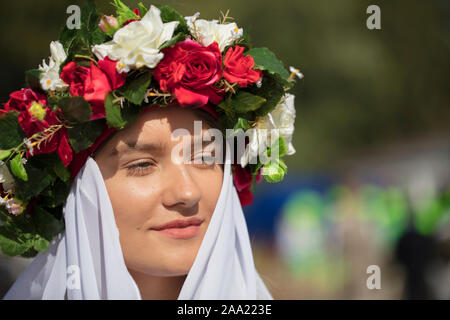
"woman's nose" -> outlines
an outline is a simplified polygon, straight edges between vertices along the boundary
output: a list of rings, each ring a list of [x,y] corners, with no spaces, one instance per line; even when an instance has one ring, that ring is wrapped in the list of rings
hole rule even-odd
[[[181,206],[181,207],[190,208],[195,206],[200,200],[202,196],[202,193],[200,188],[192,176],[187,165],[182,163],[180,164],[172,164],[168,170],[164,178],[166,179],[165,187],[162,198],[163,204],[168,207]]]

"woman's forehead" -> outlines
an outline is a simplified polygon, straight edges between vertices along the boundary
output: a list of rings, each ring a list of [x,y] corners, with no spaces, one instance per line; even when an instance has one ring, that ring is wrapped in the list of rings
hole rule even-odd
[[[184,129],[187,135],[197,135],[200,127],[202,136],[204,136],[211,127],[210,123],[203,118],[201,114],[191,109],[171,106],[155,109],[141,114],[137,120],[128,127],[118,132],[112,146],[127,145],[127,146],[139,143],[154,144],[163,144],[168,145],[173,144],[172,134],[175,130]]]
[[[148,134],[152,135],[163,134],[169,134],[178,129],[185,129],[189,131],[193,134],[195,127],[201,125],[202,130],[203,129],[211,128],[209,124],[200,113],[196,112],[192,109],[188,108],[182,108],[178,106],[171,106],[167,107],[161,107],[141,114],[135,122],[123,130],[122,136],[129,136],[130,134],[139,135],[144,135]]]

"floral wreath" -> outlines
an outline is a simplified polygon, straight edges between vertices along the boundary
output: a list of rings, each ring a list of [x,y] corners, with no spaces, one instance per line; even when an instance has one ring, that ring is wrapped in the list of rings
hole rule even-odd
[[[59,40],[51,42],[49,63],[44,60],[38,69],[26,71],[26,88],[12,93],[0,112],[0,248],[5,255],[31,257],[48,248],[53,237],[65,229],[62,208],[76,175],[87,159],[109,134],[132,123],[145,107],[175,105],[203,109],[218,119],[222,127],[245,131],[255,129],[247,142],[250,148],[258,146],[258,129],[280,129],[276,141],[280,157],[263,165],[260,161],[251,163],[249,154],[244,154],[239,165],[232,165],[234,181],[242,206],[252,203],[254,184],[260,182],[263,175],[268,182],[280,182],[288,170],[281,157],[295,153],[291,142],[295,117],[294,96],[286,92],[295,84],[295,77],[302,78],[300,71],[292,67],[289,72],[268,48],[251,48],[248,34],[228,17],[228,12],[219,20],[207,21],[199,18],[199,13],[185,18],[169,6],[162,5],[152,6],[148,9],[141,3],[133,11],[119,0],[114,0],[116,16],[99,16],[94,0],[87,0],[81,11],[80,29],[70,29],[66,26],[61,30]],[[267,146],[266,153],[270,153],[273,146]]]

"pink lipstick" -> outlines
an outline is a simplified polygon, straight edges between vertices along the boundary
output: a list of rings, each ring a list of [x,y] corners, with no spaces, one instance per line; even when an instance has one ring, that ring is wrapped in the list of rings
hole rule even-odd
[[[186,219],[180,219],[174,220],[159,226],[154,227],[150,228],[161,233],[177,239],[186,239],[191,238],[198,234],[200,227],[204,220],[199,218],[190,218]]]

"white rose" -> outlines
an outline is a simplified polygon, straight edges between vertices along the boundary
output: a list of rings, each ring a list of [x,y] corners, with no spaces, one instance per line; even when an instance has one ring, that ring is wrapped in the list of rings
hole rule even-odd
[[[5,191],[12,190],[14,187],[14,179],[9,171],[8,167],[7,167],[3,161],[0,161],[0,184],[2,184]]]
[[[287,93],[284,97],[281,102],[270,114],[276,127],[279,131],[280,134],[288,145],[289,149],[286,155],[293,155],[296,151],[292,144],[292,137],[295,129],[294,127],[296,112],[294,101],[295,99],[295,95]]]
[[[119,60],[118,69],[121,73],[132,68],[138,69],[144,66],[154,69],[164,56],[158,49],[164,43],[172,38],[175,29],[179,24],[178,20],[167,23],[163,23],[160,15],[161,13],[159,9],[152,5],[150,9],[140,21],[134,21],[119,29],[114,35],[113,40],[99,45],[93,46],[92,50],[98,59],[103,59],[107,56],[113,60]]]
[[[62,44],[58,41],[52,41],[50,44],[51,59],[57,64],[60,65],[66,60],[67,56],[64,49]]]
[[[189,25],[190,32],[194,35],[198,42],[205,46],[209,45],[215,41],[218,43],[220,51],[222,51],[228,46],[241,37],[243,33],[242,29],[239,29],[236,23],[219,24],[217,20],[208,21],[203,19],[199,19],[194,21],[194,23]]]
[[[50,90],[55,91],[62,91],[68,88],[68,85],[60,78],[59,71],[61,64],[66,60],[67,56],[62,45],[59,41],[51,41],[50,45],[51,54],[48,65],[44,59],[43,64],[38,67],[42,72],[40,78],[40,83],[42,88],[47,91]]]
[[[294,102],[295,96],[291,94],[287,93],[273,111],[272,111],[265,116],[257,119],[253,127],[248,130],[249,142],[244,152],[241,157],[241,166],[244,167],[249,163],[256,163],[256,157],[265,150],[281,136],[288,145],[288,151],[286,155],[293,155],[296,151],[292,144],[292,138],[294,131],[294,125],[296,114]]]

